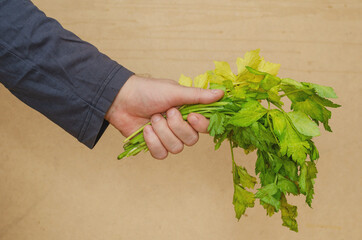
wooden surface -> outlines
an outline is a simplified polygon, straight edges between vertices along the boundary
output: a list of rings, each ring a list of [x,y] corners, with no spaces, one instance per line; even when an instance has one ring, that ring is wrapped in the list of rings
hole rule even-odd
[[[226,144],[214,153],[211,137],[203,135],[197,145],[163,161],[153,160],[147,153],[120,162],[114,159],[121,150],[123,137],[110,126],[94,150],[89,150],[37,112],[27,107],[0,85],[0,240],[29,239],[82,239],[132,240],[139,239],[196,239],[200,240],[239,239],[316,239],[361,239],[362,203],[361,186],[361,104],[362,0],[338,1],[307,0],[249,1],[227,0],[222,1],[190,0],[178,1],[160,0],[156,1],[88,0],[34,0],[37,6],[77,35],[93,44],[112,58],[137,73],[176,80],[181,73],[192,76],[213,68],[213,59],[233,62],[247,50],[259,48],[265,59],[282,64],[280,76],[332,86],[340,97],[337,102],[344,106],[334,111],[331,123],[334,133],[323,132],[316,142],[321,154],[313,209],[308,208],[302,198],[293,198],[291,202],[298,204],[300,233],[296,234],[283,227],[279,216],[267,217],[263,208],[257,204],[238,222],[234,217],[232,202],[232,183],[230,155]],[[256,154],[245,155],[240,150],[237,154],[238,160],[252,170]]]

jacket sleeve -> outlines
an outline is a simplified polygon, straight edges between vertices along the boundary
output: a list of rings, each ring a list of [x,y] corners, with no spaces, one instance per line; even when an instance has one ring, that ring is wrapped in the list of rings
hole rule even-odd
[[[26,104],[40,112],[90,148],[94,147],[108,125],[104,118],[105,114],[122,86],[133,73],[101,53],[92,45],[80,39],[72,33],[66,30],[55,20],[48,17],[28,0],[0,0],[0,82],[18,98]]]

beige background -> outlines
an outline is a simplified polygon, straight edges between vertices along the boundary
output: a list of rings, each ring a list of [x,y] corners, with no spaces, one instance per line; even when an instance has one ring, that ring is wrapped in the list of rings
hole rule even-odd
[[[338,1],[307,0],[299,1],[248,1],[226,0],[222,1],[190,0],[179,1],[159,0],[124,1],[120,0],[34,0],[38,7],[61,22],[65,27],[96,46],[103,52],[135,72],[165,78],[177,79],[180,73],[192,76],[213,68],[212,60],[223,60],[233,62],[247,50],[261,48],[263,57],[282,64],[280,76],[332,86],[340,97],[337,101],[344,107],[334,111],[331,123],[334,133],[325,132],[315,140],[321,153],[313,210],[307,207],[303,198],[291,198],[292,203],[298,204],[300,233],[296,234],[281,226],[280,215],[269,218],[258,204],[238,222],[234,217],[232,202],[232,182],[229,146],[225,144],[215,153],[211,137],[203,135],[197,145],[162,161],[153,160],[148,153],[121,161],[114,160],[121,150],[123,137],[111,126],[93,151],[88,149],[50,121],[15,98],[1,84],[0,96],[0,239],[8,240],[19,239],[109,239],[211,239],[361,239],[362,202],[361,187],[361,102],[362,0]],[[255,161],[255,153],[245,157],[241,150],[237,155],[238,160],[252,170]]]

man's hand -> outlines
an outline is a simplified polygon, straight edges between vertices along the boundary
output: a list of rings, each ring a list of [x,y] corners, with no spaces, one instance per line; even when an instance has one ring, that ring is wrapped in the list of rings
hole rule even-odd
[[[206,133],[209,122],[205,117],[200,114],[194,113],[189,114],[187,118],[187,122],[183,120],[181,114],[175,107],[185,104],[195,104],[199,103],[206,104],[214,102],[220,99],[224,94],[222,90],[212,90],[197,88],[185,87],[172,80],[144,78],[133,74],[123,86],[106,114],[105,119],[120,131],[126,137],[151,120],[152,125],[147,125],[144,129],[144,138],[147,145],[152,156],[157,159],[162,159],[166,158],[169,152],[176,154],[182,151],[184,144],[188,146],[195,144],[198,140],[198,132]],[[167,120],[160,114],[166,112]]]

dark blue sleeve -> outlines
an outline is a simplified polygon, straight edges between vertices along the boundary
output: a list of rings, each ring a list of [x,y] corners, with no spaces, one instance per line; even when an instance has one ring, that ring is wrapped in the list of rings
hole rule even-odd
[[[104,118],[105,114],[122,86],[133,73],[101,53],[92,45],[82,40],[72,33],[66,30],[55,20],[48,17],[28,0],[0,0],[0,82],[20,100],[40,112],[90,148],[94,146],[108,125]]]

